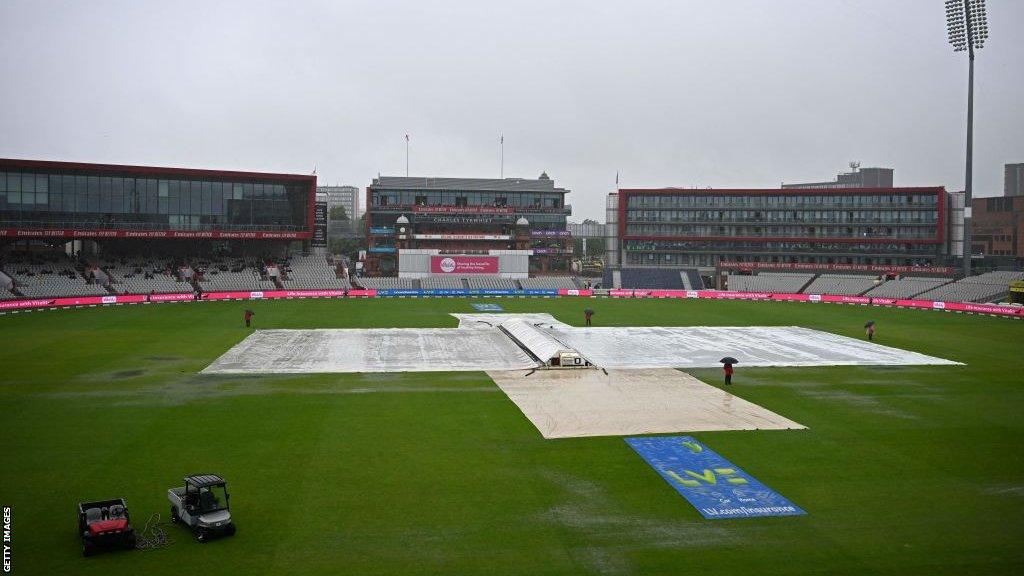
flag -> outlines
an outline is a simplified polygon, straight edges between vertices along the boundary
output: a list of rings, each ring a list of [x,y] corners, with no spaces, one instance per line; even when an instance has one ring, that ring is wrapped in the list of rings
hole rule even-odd
[[[503,133],[500,138],[500,143],[502,143],[502,145],[504,140]]]
[[[405,139],[408,143],[410,139],[409,134],[405,134]]]
[[[616,175],[616,179],[615,181],[617,187],[619,184],[619,173],[617,170]]]

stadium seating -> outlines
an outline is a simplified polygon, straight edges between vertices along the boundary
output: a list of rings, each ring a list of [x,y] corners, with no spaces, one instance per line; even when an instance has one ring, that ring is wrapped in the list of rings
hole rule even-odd
[[[917,297],[921,299],[944,301],[982,302],[991,302],[1000,300],[1008,294],[1010,283],[1017,280],[1024,280],[1024,272],[1015,272],[997,271],[964,278],[955,282],[937,287],[922,293]]]
[[[679,269],[643,268],[622,268],[621,273],[621,287],[627,289],[656,289],[679,290],[685,289]]]
[[[443,276],[438,276],[436,277],[427,277],[420,279],[420,286],[424,289],[462,289],[467,288],[463,278],[459,277]]]
[[[798,293],[813,278],[815,274],[803,273],[760,273],[754,276],[740,275],[729,275],[727,287],[728,291],[783,293]]]
[[[951,279],[945,278],[911,277],[905,277],[895,280],[889,280],[865,292],[864,295],[869,297],[896,298],[906,299],[913,298],[920,294],[933,289],[941,285],[949,283]]]
[[[466,279],[466,285],[471,289],[484,289],[513,290],[518,289],[515,280],[506,278],[484,277],[472,277]]]
[[[523,289],[577,289],[580,287],[572,277],[558,276],[548,277],[525,278],[518,281]]]
[[[100,261],[101,268],[106,271],[110,279],[112,289],[121,294],[186,293],[193,291],[192,283],[180,280],[169,272],[174,268],[170,262],[142,259],[131,260],[106,260]]]
[[[881,282],[877,276],[836,274],[821,274],[802,291],[808,294],[821,294],[854,296],[862,294]]]
[[[416,287],[413,279],[409,278],[387,277],[368,277],[355,280],[355,284],[363,288],[370,289],[415,289]]]
[[[110,294],[103,285],[95,283],[90,284],[82,277],[67,263],[56,262],[43,264],[13,264],[4,269],[14,282],[14,288],[25,297],[34,298],[64,296],[102,296]]]
[[[690,268],[624,268],[620,270],[605,269],[602,283],[604,288],[619,287],[625,289],[703,290],[703,283],[697,270]]]
[[[209,270],[203,275],[203,279],[199,282],[204,291],[266,291],[278,289],[276,285],[272,280],[263,280],[255,268],[248,268],[242,271]]]
[[[346,278],[338,278],[334,267],[322,256],[293,256],[284,264],[287,278],[280,280],[285,289],[293,290],[298,289],[351,289],[351,283]]]
[[[700,290],[704,288],[702,280],[699,273],[696,269],[689,268],[680,270],[680,274],[684,289],[689,290]]]

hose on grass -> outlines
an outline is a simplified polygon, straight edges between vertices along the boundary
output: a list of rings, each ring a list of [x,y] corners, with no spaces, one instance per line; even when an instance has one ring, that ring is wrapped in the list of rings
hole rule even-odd
[[[147,521],[144,528],[136,537],[136,549],[141,550],[151,550],[165,548],[173,544],[174,541],[163,527],[171,522],[161,522],[161,513],[154,513]]]

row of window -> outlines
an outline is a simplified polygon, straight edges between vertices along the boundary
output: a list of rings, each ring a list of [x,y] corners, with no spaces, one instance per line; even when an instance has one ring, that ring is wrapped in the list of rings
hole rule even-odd
[[[745,242],[685,241],[639,241],[631,240],[625,242],[624,249],[628,252],[713,252],[739,251],[759,253],[772,252],[791,252],[838,253],[849,254],[864,253],[887,254],[915,254],[934,255],[938,250],[936,246],[910,243],[867,243],[866,244],[826,242]]]
[[[296,184],[156,179],[66,174],[45,174],[0,172],[0,211],[5,222],[20,222],[72,224],[76,222],[142,223],[153,222],[175,227],[177,222],[188,222],[189,227],[196,217],[226,225],[270,224],[293,227],[304,225],[307,219],[308,191],[304,185]]]
[[[627,221],[632,222],[786,222],[859,223],[935,223],[938,219],[938,213],[934,209],[924,210],[775,210],[767,211],[747,210],[630,210],[627,215]]]
[[[264,199],[226,199],[202,192],[177,198],[159,197],[153,194],[113,194],[108,196],[94,195],[58,194],[42,192],[0,192],[0,211],[17,213],[42,212],[42,218],[61,218],[72,219],[86,215],[99,214],[171,214],[226,215],[245,218],[255,212],[288,215],[296,208],[296,215],[304,220],[304,205],[286,200]]]
[[[102,195],[137,192],[154,192],[160,197],[175,197],[197,192],[217,193],[223,197],[237,199],[284,199],[293,194],[308,195],[308,189],[302,184],[187,180],[62,174],[48,174],[0,172],[0,192],[87,194],[97,194]]]
[[[628,224],[625,233],[630,236],[661,236],[665,237],[680,236],[754,237],[857,238],[927,239],[935,237],[937,232],[935,226],[815,226],[781,225],[766,227],[751,225],[710,225],[688,224]]]
[[[434,192],[412,191],[372,191],[372,204],[376,206],[387,206],[391,205],[410,206],[518,206],[526,207],[539,206],[557,208],[562,207],[564,200],[564,194],[548,194],[528,192],[458,192],[440,191]]]
[[[720,196],[708,195],[629,195],[627,208],[714,207],[748,207],[757,208],[820,206],[833,207],[885,206],[936,205],[938,197],[934,194],[857,194],[852,192],[848,194],[828,195],[724,195]]]
[[[734,261],[788,263],[883,265],[932,266],[937,259],[925,257],[908,258],[896,257],[856,256],[839,257],[827,256],[762,256],[737,253],[719,254],[627,254],[626,265],[638,266],[689,267],[711,267],[722,261]]]

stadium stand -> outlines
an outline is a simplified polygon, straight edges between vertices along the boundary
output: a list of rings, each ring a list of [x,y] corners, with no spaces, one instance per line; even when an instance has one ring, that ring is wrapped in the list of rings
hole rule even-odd
[[[519,288],[514,280],[506,278],[484,277],[475,277],[473,278],[466,278],[466,285],[471,289],[486,289],[509,290],[515,290]]]
[[[690,268],[680,270],[680,276],[685,290],[698,290],[703,289],[703,282],[698,271],[695,269]]]
[[[77,272],[67,260],[61,261],[43,263],[20,264],[16,263],[7,265],[5,269],[6,274],[11,277],[14,283],[13,289],[25,297],[34,298],[64,296],[102,296],[110,294],[103,285],[98,283],[90,283]]]
[[[561,276],[563,277],[551,276],[553,277],[546,277],[528,278],[520,279],[519,283],[523,289],[578,289],[579,287],[574,278]]]
[[[427,277],[420,279],[420,286],[424,289],[462,289],[467,288],[463,278],[459,277],[439,276],[437,277]]]
[[[973,302],[992,302],[1001,300],[1009,293],[1009,283],[1018,280],[1024,280],[1024,272],[1017,272],[997,271],[964,278],[952,283],[940,286],[919,294],[917,298],[929,300]]]
[[[336,270],[324,257],[316,256],[294,256],[281,264],[285,272],[281,282],[285,289],[351,289],[351,285],[347,278],[338,278]]]
[[[745,275],[729,275],[727,287],[729,291],[783,293],[797,293],[814,278],[815,274],[801,273],[761,273],[753,276]]]
[[[624,268],[620,270],[605,269],[602,281],[604,288],[645,289],[690,290],[698,290],[703,289],[703,283],[697,270],[690,268],[685,269],[673,268]]]
[[[277,287],[274,281],[262,278],[259,272],[254,268],[247,268],[242,271],[224,271],[215,269],[206,271],[198,283],[204,291],[254,291],[275,290]]]
[[[621,273],[621,287],[627,289],[638,289],[640,288],[681,290],[685,288],[678,269],[640,268],[622,268]]]
[[[416,289],[414,279],[409,278],[387,277],[369,277],[367,278],[359,278],[354,282],[359,286],[366,289]]]
[[[194,288],[190,282],[180,280],[172,271],[174,267],[172,262],[157,258],[153,259],[136,259],[100,260],[100,268],[104,270],[110,279],[110,287],[116,292],[122,294],[179,293],[193,292]]]
[[[893,298],[901,298],[906,299],[913,298],[922,293],[933,289],[944,284],[951,282],[950,278],[908,277],[904,277],[899,279],[887,281],[865,292],[864,296],[872,297]]]
[[[808,294],[821,294],[855,296],[859,295],[881,283],[878,277],[863,275],[829,274],[821,274],[802,291]]]

